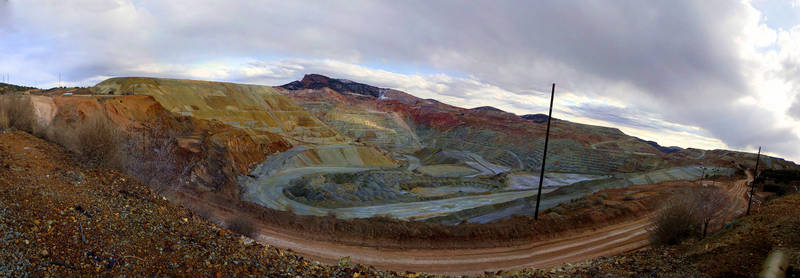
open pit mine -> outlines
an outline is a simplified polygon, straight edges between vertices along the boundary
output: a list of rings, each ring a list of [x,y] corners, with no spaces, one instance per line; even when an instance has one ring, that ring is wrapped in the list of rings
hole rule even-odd
[[[59,138],[58,133],[76,129],[87,121],[100,118],[111,122],[125,139],[120,148],[125,158],[116,167],[175,202],[227,228],[245,222],[254,228],[250,236],[259,241],[289,249],[316,260],[333,263],[343,257],[384,268],[454,274],[547,266],[621,253],[646,246],[648,222],[661,201],[686,187],[700,185],[721,186],[736,202],[725,210],[732,218],[744,212],[746,170],[754,167],[756,154],[724,150],[708,150],[667,147],[624,134],[620,129],[582,124],[553,118],[540,205],[541,221],[533,221],[547,116],[538,114],[520,116],[491,107],[461,108],[395,90],[310,73],[301,80],[275,87],[217,82],[134,77],[110,78],[90,88],[64,88],[29,91],[12,96],[29,102],[35,111],[37,127],[54,131],[46,137]],[[763,169],[798,169],[794,163],[778,158],[761,156]]]

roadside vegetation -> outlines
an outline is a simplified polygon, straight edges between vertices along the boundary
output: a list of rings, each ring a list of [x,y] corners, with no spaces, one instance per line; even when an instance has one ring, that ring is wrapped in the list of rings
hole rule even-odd
[[[656,217],[651,232],[651,242],[655,245],[672,245],[680,243],[689,238],[703,238],[707,236],[712,220],[722,212],[729,200],[725,194],[717,187],[709,186],[711,187],[692,187],[677,193],[666,202],[663,208]]]

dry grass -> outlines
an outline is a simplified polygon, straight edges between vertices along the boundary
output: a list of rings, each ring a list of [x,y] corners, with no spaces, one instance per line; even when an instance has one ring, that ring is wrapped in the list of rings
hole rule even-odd
[[[29,132],[32,132],[35,121],[34,109],[32,104],[28,98],[23,96],[2,96],[0,99],[0,117],[5,118],[5,119],[0,120],[0,127],[5,129],[12,128]]]
[[[0,131],[2,131],[7,130],[10,126],[10,120],[8,114],[5,110],[2,110],[2,105],[0,105]]]
[[[75,130],[77,142],[77,152],[81,160],[95,166],[105,165],[113,168],[117,168],[121,165],[120,160],[121,153],[125,151],[121,149],[123,142],[124,142],[120,131],[105,117],[100,115],[96,115],[84,120]]]
[[[33,105],[27,95],[0,96],[0,129],[12,128],[24,131],[58,144],[78,154],[81,160],[95,166],[106,166],[119,169],[119,162],[123,152],[123,134],[103,115],[94,115],[78,123],[72,128],[66,126],[53,124],[49,125],[42,125],[36,118]]]

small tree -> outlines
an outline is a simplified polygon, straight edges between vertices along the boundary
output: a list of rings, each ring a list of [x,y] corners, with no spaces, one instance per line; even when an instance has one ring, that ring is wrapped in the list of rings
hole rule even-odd
[[[702,187],[695,191],[692,197],[694,206],[695,214],[702,226],[702,238],[706,237],[709,226],[714,217],[719,216],[721,211],[729,201],[728,197],[725,195],[719,187]]]
[[[655,245],[673,245],[678,243],[685,239],[696,235],[699,226],[695,212],[692,198],[682,198],[685,196],[675,196],[667,201],[664,207],[656,217],[653,226],[650,230],[650,241]]]
[[[676,244],[687,238],[695,236],[700,236],[705,237],[714,218],[720,216],[722,211],[727,204],[729,200],[719,187],[694,187],[676,194],[673,198],[668,200],[664,207],[657,216],[651,229],[651,243],[659,245],[671,245]]]

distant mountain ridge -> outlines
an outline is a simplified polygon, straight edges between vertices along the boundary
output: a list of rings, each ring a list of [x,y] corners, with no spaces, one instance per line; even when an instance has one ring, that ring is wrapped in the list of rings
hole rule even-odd
[[[683,148],[676,146],[671,146],[667,147],[659,145],[658,142],[645,140],[638,138],[637,139],[654,147],[660,151],[664,153],[672,153],[677,152],[683,150]]]
[[[531,121],[537,123],[546,123],[549,117],[548,115],[542,114],[527,114],[520,117]]]
[[[485,111],[503,112],[507,112],[503,110],[490,106],[480,106],[482,107],[478,107],[472,108],[472,110]]]
[[[341,92],[350,92],[363,95],[367,95],[375,97],[379,97],[388,90],[377,87],[344,79],[334,79],[318,74],[306,74],[301,81],[294,81],[279,87],[290,90],[311,89],[318,89],[326,87]]]

